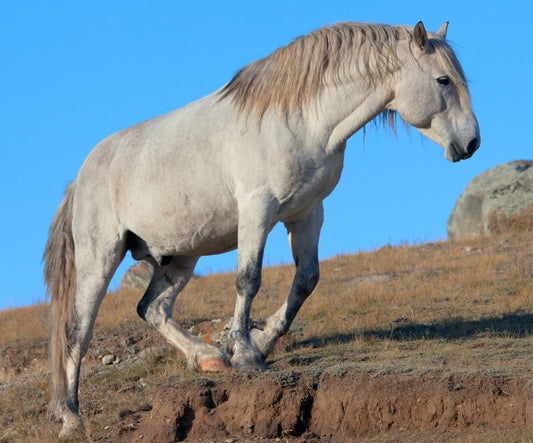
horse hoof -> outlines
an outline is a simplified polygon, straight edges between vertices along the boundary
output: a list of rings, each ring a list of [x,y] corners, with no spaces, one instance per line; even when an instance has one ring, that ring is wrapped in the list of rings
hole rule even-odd
[[[225,360],[216,358],[212,358],[204,361],[200,363],[200,369],[204,372],[220,372],[228,370],[230,366],[229,365]]]
[[[85,430],[83,424],[80,420],[66,420],[64,423],[60,432],[58,435],[58,439],[61,441],[73,441],[71,440],[79,441],[83,440],[85,436]]]
[[[268,368],[260,359],[259,361],[255,360],[232,360],[232,365],[233,369],[242,372],[266,371]]]
[[[72,411],[68,410],[59,415],[53,414],[55,420],[59,420],[63,422],[63,426],[62,426],[58,436],[59,440],[62,441],[68,440],[69,441],[83,441],[85,437],[85,428],[82,421],[80,416],[76,413]]]

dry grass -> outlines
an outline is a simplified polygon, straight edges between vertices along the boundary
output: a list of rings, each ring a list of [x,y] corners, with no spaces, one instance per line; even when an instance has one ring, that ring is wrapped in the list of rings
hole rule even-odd
[[[375,374],[398,373],[484,374],[532,380],[533,361],[530,357],[533,341],[533,247],[533,234],[524,233],[462,242],[441,242],[411,246],[384,247],[376,251],[335,257],[321,263],[321,280],[313,295],[302,309],[289,334],[268,363],[274,370],[329,371],[334,374],[352,370]],[[131,353],[131,346],[123,343],[124,337],[134,337],[140,350],[165,343],[136,316],[135,307],[141,295],[138,291],[118,291],[107,295],[100,310],[95,329],[95,336],[83,365],[81,380],[81,402],[87,427],[95,435],[103,435],[105,426],[118,422],[117,411],[143,408],[158,391],[173,380],[198,377],[186,369],[183,358],[172,350],[157,351],[152,358],[104,368],[96,357],[103,352],[125,356]],[[0,441],[54,441],[57,427],[46,422],[48,373],[46,368],[47,304],[0,312]],[[174,313],[177,320],[188,326],[207,319],[231,317],[233,311],[235,273],[229,273],[193,279],[177,300]],[[279,307],[289,291],[293,274],[291,265],[264,269],[263,285],[255,301],[252,316],[257,319],[263,318]],[[520,441],[522,434],[505,433],[505,439]],[[479,441],[463,434],[456,440]]]
[[[11,309],[0,311],[0,346],[4,346],[22,340],[30,340],[43,339],[47,336],[49,313],[49,304],[45,303],[41,303],[33,306],[15,309]]]

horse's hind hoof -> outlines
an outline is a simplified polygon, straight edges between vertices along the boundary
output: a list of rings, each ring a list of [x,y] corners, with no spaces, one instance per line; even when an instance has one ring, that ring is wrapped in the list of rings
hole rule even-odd
[[[62,428],[58,436],[60,441],[80,441],[84,440],[85,436],[85,429],[82,421],[79,415],[73,413],[69,411],[68,413],[64,414],[62,418],[63,424]]]
[[[200,363],[200,367],[201,371],[206,372],[220,372],[228,370],[230,366],[225,359],[212,358],[204,361]]]

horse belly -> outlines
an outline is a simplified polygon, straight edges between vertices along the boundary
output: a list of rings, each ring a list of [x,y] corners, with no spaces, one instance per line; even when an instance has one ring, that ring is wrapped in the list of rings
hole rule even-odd
[[[170,251],[170,255],[211,255],[226,252],[237,248],[238,228],[238,222],[236,212],[229,213],[224,211],[204,214],[195,218],[193,217],[184,229],[183,225],[179,226],[175,226],[175,230],[169,232],[169,237],[173,236],[174,232],[178,232],[174,245],[174,249]]]
[[[137,208],[129,212],[124,221],[125,227],[141,239],[145,245],[142,252],[138,255],[146,254],[154,257],[172,255],[192,255],[196,256],[217,254],[237,248],[237,238],[238,220],[236,208],[229,202],[225,202],[221,196],[216,203],[212,197],[203,199],[201,194],[196,196],[197,204],[191,203],[190,198],[186,198],[182,195],[177,198],[171,198],[163,196],[145,200],[151,203],[141,211]]]

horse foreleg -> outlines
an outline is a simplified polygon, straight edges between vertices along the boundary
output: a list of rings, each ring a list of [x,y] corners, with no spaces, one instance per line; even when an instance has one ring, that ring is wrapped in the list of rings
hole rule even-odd
[[[138,314],[157,330],[173,345],[185,355],[190,369],[198,371],[220,371],[229,368],[228,359],[224,352],[190,333],[181,327],[172,317],[172,312],[176,297],[189,281],[193,273],[198,257],[192,257],[176,256],[168,265],[160,266],[154,263],[154,273],[150,283],[143,297],[137,307]]]
[[[287,332],[299,309],[318,283],[319,277],[318,244],[320,231],[323,219],[323,207],[321,202],[308,216],[298,222],[286,225],[288,232],[291,249],[296,267],[295,277],[288,298],[279,310],[250,331],[252,344],[261,354],[263,358],[272,352],[278,339]]]
[[[266,239],[270,226],[272,208],[265,199],[239,203],[238,256],[236,283],[237,294],[233,321],[228,340],[228,349],[232,354],[231,363],[233,368],[240,371],[266,370],[266,368],[258,351],[252,346],[249,329],[250,323],[249,319],[252,302],[260,287],[262,262]]]

